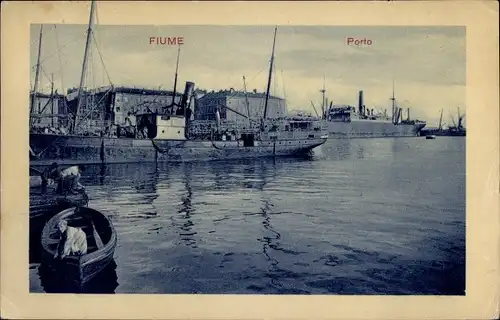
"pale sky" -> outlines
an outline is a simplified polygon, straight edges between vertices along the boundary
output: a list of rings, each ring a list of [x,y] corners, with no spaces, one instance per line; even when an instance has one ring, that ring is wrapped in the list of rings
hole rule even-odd
[[[289,110],[297,109],[312,112],[311,99],[317,107],[321,102],[321,91],[324,75],[328,99],[337,104],[357,105],[358,90],[364,90],[365,105],[370,108],[391,109],[392,82],[395,81],[396,98],[402,108],[411,107],[411,116],[428,121],[428,126],[436,126],[442,107],[445,123],[451,124],[450,112],[456,117],[458,108],[465,114],[465,27],[406,27],[278,26],[275,57],[276,72],[271,93],[286,98]],[[108,26],[96,25],[94,29],[98,46],[112,83],[118,85],[153,88],[172,89],[177,51],[177,46],[149,45],[149,37],[184,36],[184,43],[181,47],[178,84],[178,90],[183,91],[185,81],[193,81],[197,88],[211,90],[228,88],[243,89],[243,74],[247,80],[247,89],[265,91],[274,30],[274,26]],[[61,91],[61,78],[65,89],[78,86],[81,72],[87,25],[44,25],[40,85],[43,91],[50,91],[49,77],[53,74],[56,87]],[[87,87],[109,85],[94,41]],[[31,25],[31,86],[34,80],[39,31],[40,25]],[[372,45],[346,45],[347,37],[372,40]]]

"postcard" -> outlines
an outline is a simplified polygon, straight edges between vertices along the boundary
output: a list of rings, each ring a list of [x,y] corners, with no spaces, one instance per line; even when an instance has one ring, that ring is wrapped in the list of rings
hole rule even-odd
[[[312,2],[108,2],[102,1],[13,3],[2,3],[2,264],[1,309],[4,318],[176,318],[254,318],[430,319],[491,318],[499,313],[498,260],[499,128],[498,91],[498,4],[490,2]]]

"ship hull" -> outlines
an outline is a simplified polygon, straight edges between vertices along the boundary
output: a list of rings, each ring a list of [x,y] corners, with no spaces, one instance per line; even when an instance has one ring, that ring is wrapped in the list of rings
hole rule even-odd
[[[61,164],[89,164],[112,163],[145,162],[174,162],[253,158],[271,156],[288,156],[306,154],[314,148],[326,142],[326,137],[317,136],[313,138],[295,139],[281,139],[276,141],[268,140],[254,142],[254,146],[244,146],[242,141],[161,140],[156,140],[125,138],[107,138],[83,136],[66,136],[46,134],[30,134],[30,147],[37,156],[30,159],[30,166],[47,165],[53,162]]]
[[[394,137],[412,137],[420,135],[420,130],[426,125],[422,123],[414,124],[394,124],[390,122],[386,122],[369,120],[361,121],[363,120],[354,120],[350,122],[332,121],[328,123],[329,139],[352,138],[371,138]]]

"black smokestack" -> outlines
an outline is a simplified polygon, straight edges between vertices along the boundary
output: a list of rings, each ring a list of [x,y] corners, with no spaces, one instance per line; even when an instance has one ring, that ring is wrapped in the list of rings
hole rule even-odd
[[[190,106],[191,99],[193,95],[195,83],[187,81],[186,84],[184,93],[182,97],[181,106],[181,108],[185,108]]]
[[[360,114],[363,114],[363,91],[361,90],[360,89],[359,94],[358,109]]]

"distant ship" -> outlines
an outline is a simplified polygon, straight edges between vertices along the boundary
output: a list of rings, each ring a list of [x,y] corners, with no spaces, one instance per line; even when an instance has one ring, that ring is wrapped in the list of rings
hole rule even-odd
[[[388,116],[386,111],[382,112],[377,112],[373,109],[367,109],[363,102],[363,91],[359,91],[359,99],[357,107],[346,105],[334,105],[331,101],[328,109],[324,108],[329,104],[325,97],[325,89],[319,91],[323,93],[321,116],[317,111],[311,100],[312,106],[317,116],[326,120],[328,124],[329,139],[350,138],[371,138],[394,137],[410,137],[419,136],[421,131],[426,125],[426,121],[414,120],[410,120],[410,108],[407,109],[407,118],[403,120],[403,109],[397,106],[393,87],[392,102],[392,117]]]
[[[357,109],[352,106],[330,106],[325,115],[328,124],[329,138],[370,138],[393,137],[406,137],[419,136],[421,129],[426,126],[426,121],[414,120],[410,120],[410,108],[407,109],[407,118],[403,120],[403,109],[396,106],[393,90],[392,103],[392,117],[388,117],[386,113],[375,113],[373,109],[367,109],[363,102],[363,91],[359,91],[359,101]]]
[[[463,121],[465,117],[465,114],[460,114],[460,110],[458,107],[458,117],[457,122],[452,118],[453,126],[450,126],[446,129],[443,128],[443,108],[441,112],[438,128],[430,128],[422,130],[421,133],[422,136],[461,136],[466,136],[466,129],[463,125]]]
[[[267,111],[274,57],[277,27],[275,29],[263,117],[258,121],[251,119],[247,115],[239,114],[249,121],[245,124],[220,121],[220,116],[214,121],[197,122],[191,119],[193,100],[194,82],[187,82],[180,105],[173,102],[164,113],[149,112],[136,115],[136,125],[130,134],[114,137],[110,135],[110,127],[102,128],[100,136],[89,134],[88,128],[81,128],[77,125],[87,116],[78,111],[82,98],[83,79],[86,69],[89,45],[91,39],[94,4],[92,1],[80,86],[78,90],[78,99],[69,133],[59,130],[53,133],[37,132],[31,127],[34,101],[37,95],[37,77],[40,67],[40,53],[38,58],[35,88],[31,98],[30,137],[30,166],[40,166],[47,165],[55,161],[61,164],[92,164],[155,161],[187,161],[233,159],[273,156],[286,156],[309,153],[312,149],[325,143],[328,135],[324,121],[310,119],[300,120],[267,118]],[[43,32],[40,31],[39,54]],[[177,78],[177,70],[174,85],[174,97]],[[238,112],[226,106],[221,106],[233,112]]]

